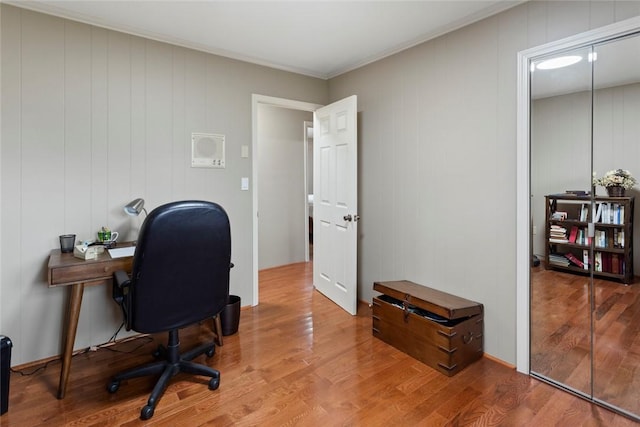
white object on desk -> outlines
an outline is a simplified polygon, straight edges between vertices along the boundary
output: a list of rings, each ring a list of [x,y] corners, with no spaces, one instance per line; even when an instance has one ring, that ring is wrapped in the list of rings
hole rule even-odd
[[[116,258],[129,257],[134,255],[135,250],[135,246],[128,246],[130,247],[126,247],[118,248],[108,249],[109,254],[112,258]]]
[[[93,246],[89,247],[85,245],[75,245],[73,253],[76,258],[85,260],[96,259],[98,254],[97,247]]]

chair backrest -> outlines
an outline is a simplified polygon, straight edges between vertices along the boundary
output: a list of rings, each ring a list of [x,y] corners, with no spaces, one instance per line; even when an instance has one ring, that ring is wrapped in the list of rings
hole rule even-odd
[[[231,240],[229,219],[224,209],[216,203],[201,201],[180,201],[166,204],[155,209],[147,216],[141,228],[133,260],[133,266],[127,304],[129,310],[127,327],[142,333],[154,333],[183,327],[214,316],[222,310],[227,303],[229,292],[229,279],[231,264]]]

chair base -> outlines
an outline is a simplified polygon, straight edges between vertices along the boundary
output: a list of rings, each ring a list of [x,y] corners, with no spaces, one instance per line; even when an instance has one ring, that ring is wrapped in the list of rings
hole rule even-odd
[[[165,350],[156,353],[165,356],[167,360],[161,360],[127,370],[114,376],[106,389],[111,393],[115,393],[118,389],[122,380],[151,375],[161,374],[153,389],[146,405],[142,408],[140,419],[146,420],[152,417],[157,404],[167,387],[170,379],[180,372],[210,377],[209,390],[215,390],[219,387],[220,375],[219,371],[204,365],[190,361],[203,353],[212,358],[215,352],[215,343],[204,344],[181,355],[179,353],[179,339],[177,330],[171,330],[169,334],[169,341]]]

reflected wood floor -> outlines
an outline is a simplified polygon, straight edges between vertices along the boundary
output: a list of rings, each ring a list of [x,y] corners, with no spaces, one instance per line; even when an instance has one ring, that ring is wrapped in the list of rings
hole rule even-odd
[[[531,312],[532,335],[531,340],[531,370],[587,394],[591,394],[591,348],[593,344],[593,396],[620,408],[640,415],[640,284],[626,286],[618,282],[599,279],[594,279],[593,302],[590,296],[589,277],[536,267],[532,269],[531,303],[533,308]],[[594,325],[593,343],[591,337],[591,321]],[[590,315],[592,301],[593,305],[593,316]]]
[[[116,394],[108,394],[106,386],[111,374],[151,360],[150,354],[165,336],[144,337],[75,356],[66,398],[58,401],[55,397],[60,368],[59,361],[31,376],[11,375],[9,412],[0,418],[1,426],[204,426],[552,426],[632,426],[632,421],[527,376],[485,357],[451,378],[445,376],[377,339],[372,337],[370,309],[362,304],[357,316],[350,316],[312,288],[312,263],[301,263],[260,272],[260,306],[242,309],[239,333],[227,337],[210,360],[202,356],[198,360],[221,370],[221,386],[216,392],[208,390],[206,379],[182,374],[175,376],[157,406],[154,417],[145,423],[139,420],[140,409],[146,402],[153,380],[146,378],[124,381]],[[182,346],[188,348],[200,340],[213,339],[209,324],[184,329],[181,336]]]

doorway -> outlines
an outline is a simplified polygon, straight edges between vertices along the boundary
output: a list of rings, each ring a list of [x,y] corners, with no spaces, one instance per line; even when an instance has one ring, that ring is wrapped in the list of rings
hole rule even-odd
[[[258,179],[260,190],[258,197],[259,216],[258,220],[260,225],[258,238],[259,252],[258,268],[260,270],[308,261],[308,201],[306,149],[305,122],[312,120],[313,114],[309,112],[261,104],[258,108],[258,150],[254,156],[258,165]]]
[[[305,245],[306,250],[305,261],[308,262],[313,259],[313,205],[314,201],[313,178],[313,154],[314,150],[313,139],[313,134],[314,130],[312,121],[305,121],[303,126],[305,153],[304,159],[305,171],[305,183],[307,202],[307,208],[306,217],[307,221],[305,225],[307,231]]]
[[[299,233],[294,233],[304,237],[302,242],[294,242],[294,245],[300,245],[302,256],[300,261],[304,261],[308,250],[306,250],[304,236],[308,234],[308,199],[304,176],[306,175],[304,160],[307,156],[302,154],[296,165],[301,170],[298,181],[299,187],[299,201],[296,205],[296,213],[286,213],[286,218],[277,218],[278,206],[270,201],[262,204],[262,208],[268,208],[263,212],[260,205],[261,198],[261,193],[269,191],[265,185],[275,185],[284,178],[282,172],[274,169],[271,184],[260,182],[261,173],[260,168],[260,151],[269,149],[261,146],[259,119],[261,112],[269,111],[275,115],[294,117],[308,117],[297,122],[297,136],[299,140],[304,140],[304,122],[312,122],[313,112],[322,105],[298,101],[253,94],[252,99],[252,120],[253,126],[252,149],[254,160],[252,164],[253,194],[253,296],[252,305],[257,305],[259,300],[259,283],[258,272],[261,267],[260,250],[261,245],[260,240],[261,231],[259,226],[260,220],[266,221],[268,215],[276,215],[275,224],[286,223],[290,220],[295,221],[301,224],[298,228]],[[283,159],[274,158],[277,156],[271,156],[270,160],[263,162],[263,168],[268,167],[269,161],[278,162]],[[262,240],[263,254],[269,247],[270,242]],[[305,152],[305,146],[300,144],[300,154]]]

